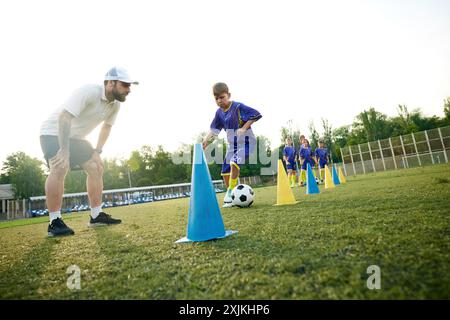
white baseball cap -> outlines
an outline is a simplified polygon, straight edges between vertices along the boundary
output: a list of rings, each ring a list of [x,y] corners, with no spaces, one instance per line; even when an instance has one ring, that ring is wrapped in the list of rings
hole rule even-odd
[[[131,84],[137,85],[140,83],[137,81],[131,80],[131,79],[128,73],[124,68],[118,67],[114,66],[116,67],[111,68],[106,74],[104,78],[104,80],[119,80],[119,81]]]

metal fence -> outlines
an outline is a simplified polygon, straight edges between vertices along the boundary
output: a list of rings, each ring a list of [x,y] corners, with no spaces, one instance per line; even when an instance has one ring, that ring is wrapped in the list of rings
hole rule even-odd
[[[139,187],[122,189],[104,190],[102,197],[102,207],[112,207],[128,205],[172,199],[186,197],[190,197],[191,183],[180,183],[182,184],[161,185],[157,186]],[[90,210],[87,192],[64,194],[63,197],[61,212],[67,213]],[[31,197],[28,201],[28,206],[27,211],[30,216],[39,216],[48,214],[46,207],[46,196],[39,196],[37,197]],[[224,184],[222,180],[214,180],[213,185],[217,193],[224,191]]]
[[[154,186],[109,190],[103,191],[103,207],[119,206],[149,202],[172,199],[186,197],[190,197],[191,183]],[[4,200],[0,202],[0,220],[9,220],[47,215],[48,211],[46,208],[46,196],[32,197],[26,200]],[[64,194],[63,198],[61,211],[65,213],[84,211],[89,209],[87,192],[78,193]],[[255,186],[262,184],[260,175],[250,177],[241,177],[238,182]],[[225,191],[225,186],[223,180],[214,180],[213,183],[216,193]]]
[[[341,149],[342,163],[343,168],[346,175],[355,175],[381,171],[391,170],[443,163],[448,163],[450,155],[450,126],[438,128],[390,138],[347,147]]]

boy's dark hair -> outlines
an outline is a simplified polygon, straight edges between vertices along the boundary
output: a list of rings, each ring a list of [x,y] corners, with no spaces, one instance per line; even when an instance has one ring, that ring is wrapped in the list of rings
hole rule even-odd
[[[229,89],[227,85],[224,83],[220,82],[215,84],[214,84],[213,88],[213,92],[214,96],[218,96],[224,93],[229,93]]]

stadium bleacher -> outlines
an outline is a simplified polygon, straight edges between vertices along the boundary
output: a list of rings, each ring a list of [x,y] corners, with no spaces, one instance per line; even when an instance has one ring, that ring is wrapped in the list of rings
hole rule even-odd
[[[190,191],[182,191],[181,189],[186,188],[190,190],[190,184],[179,184],[177,185],[173,185],[154,187],[134,188],[130,189],[112,190],[105,191],[103,195],[104,201],[101,208],[105,208],[147,203],[156,201],[160,201],[190,197],[191,193]],[[60,213],[68,214],[90,210],[86,193],[81,193],[77,194],[69,194],[64,196],[63,207]],[[48,211],[45,207],[45,197],[35,197],[30,199],[30,203],[35,203],[39,208],[28,210],[29,216],[34,217],[44,216],[48,215]],[[225,187],[220,182],[222,181],[215,181],[215,192],[220,193],[225,191]],[[173,192],[175,188],[180,188],[179,192]],[[32,208],[33,204],[29,206]],[[171,190],[172,192],[166,192]]]

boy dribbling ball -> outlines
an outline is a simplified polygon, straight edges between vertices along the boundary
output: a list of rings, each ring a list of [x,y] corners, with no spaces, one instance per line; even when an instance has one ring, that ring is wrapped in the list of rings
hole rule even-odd
[[[213,137],[216,138],[223,128],[227,134],[227,150],[222,168],[222,175],[227,189],[223,203],[223,207],[232,207],[232,203],[231,192],[237,184],[240,172],[240,166],[246,162],[256,146],[256,139],[250,126],[263,116],[256,110],[247,106],[242,103],[230,100],[231,96],[228,87],[225,83],[216,83],[213,87],[213,94],[218,108],[212,121],[210,127],[210,131],[203,141],[203,146],[204,150],[211,141]]]

